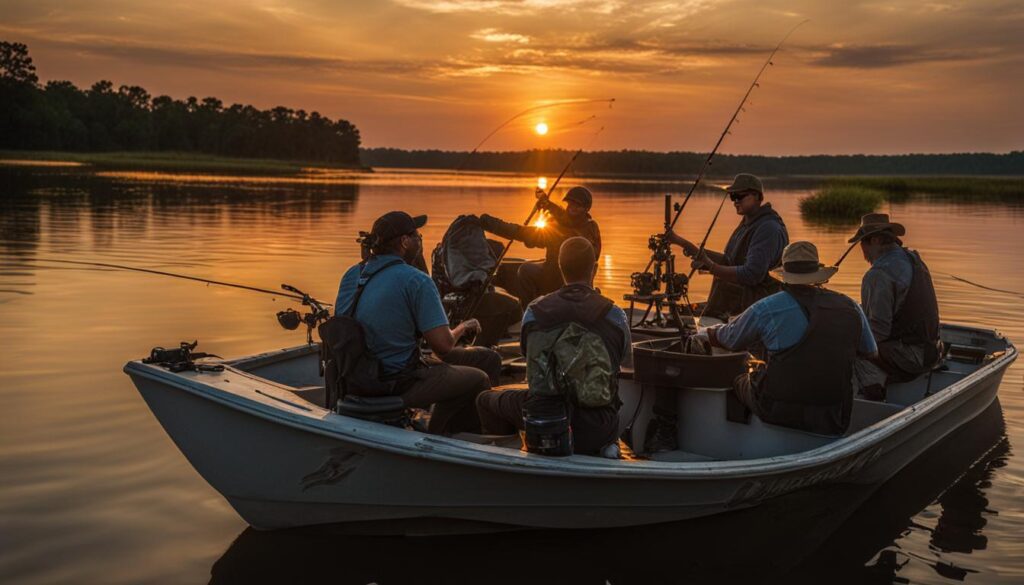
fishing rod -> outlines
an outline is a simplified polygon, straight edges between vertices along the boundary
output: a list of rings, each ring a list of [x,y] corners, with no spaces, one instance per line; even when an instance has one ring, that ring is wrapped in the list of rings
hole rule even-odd
[[[323,306],[333,306],[329,303],[325,303],[302,293],[294,294],[242,284],[215,280],[177,273],[125,265],[109,263],[80,261],[60,259],[38,258],[37,261],[124,270],[165,276],[195,281],[209,284],[229,287],[294,299],[299,301],[312,300]],[[294,290],[290,286],[284,290]],[[290,285],[282,285],[283,288]]]
[[[539,209],[542,201],[548,200],[560,182],[586,147],[585,146],[578,149],[563,168],[560,173],[544,195],[537,198],[532,208],[523,225],[529,225],[535,215]],[[477,297],[466,314],[468,319],[476,312],[502,261],[507,254],[515,240],[510,238],[505,245],[494,266],[490,271],[481,288],[481,292]],[[601,126],[591,139],[590,144],[603,132],[605,126]]]
[[[755,88],[759,86],[759,80],[768,67],[773,65],[773,58],[785,42],[797,29],[809,20],[804,20],[797,24],[783,37],[770,54],[764,63],[733,113],[723,131],[718,138],[714,146],[704,161],[693,183],[687,193],[682,203],[675,207],[675,214],[665,231],[666,238],[668,233],[676,224],[687,204],[712,164],[712,160],[716,155],[726,136],[731,133],[731,128],[738,120],[740,113],[745,111],[745,106],[747,101]],[[652,257],[645,270],[649,270],[654,261]]]
[[[603,99],[580,99],[564,100],[553,103],[530,107],[516,114],[502,123],[483,138],[462,160],[456,169],[456,173],[461,172],[470,158],[492,137],[509,124],[523,116],[536,111],[570,105],[574,105],[592,103],[608,103],[610,108],[615,101],[615,98],[607,98]]]

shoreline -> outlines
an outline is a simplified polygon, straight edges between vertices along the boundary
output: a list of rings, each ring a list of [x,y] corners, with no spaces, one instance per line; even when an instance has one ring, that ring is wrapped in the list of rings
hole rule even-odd
[[[306,161],[228,157],[185,152],[135,151],[91,152],[8,150],[0,150],[0,165],[15,166],[22,162],[26,166],[79,168],[90,167],[102,170],[202,172],[218,173],[241,172],[263,175],[285,175],[302,173],[308,169],[324,169],[372,173],[373,169],[367,166],[359,166],[319,161]]]

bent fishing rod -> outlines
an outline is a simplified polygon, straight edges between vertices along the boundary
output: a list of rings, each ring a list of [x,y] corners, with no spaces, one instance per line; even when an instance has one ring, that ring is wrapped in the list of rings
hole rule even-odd
[[[242,284],[215,280],[177,273],[119,264],[58,259],[38,258],[33,261],[56,263],[112,269],[140,272],[194,281],[215,285],[235,288],[298,300],[306,304],[313,302],[322,306],[333,306],[332,304],[322,302],[286,284],[282,284],[282,289],[290,292],[283,292]]]
[[[539,209],[542,201],[548,200],[556,188],[582,152],[584,151],[585,147],[580,147],[569,160],[555,180],[542,197],[538,197],[525,221],[522,224],[528,226]],[[467,318],[471,318],[479,306],[504,258],[515,240],[510,238],[505,245],[494,266],[490,271],[481,288],[481,293],[478,295],[470,309],[466,314]],[[590,142],[592,143],[604,129],[603,125],[594,135]]]
[[[773,58],[787,40],[797,29],[809,20],[804,20],[797,24],[783,37],[772,51],[758,72],[739,103],[716,142],[714,146],[705,159],[694,181],[681,204],[675,208],[675,215],[666,227],[665,234],[666,239],[669,231],[673,229],[691,197],[710,168],[713,160],[727,135],[729,135],[734,124],[738,121],[740,113],[745,111],[745,106],[754,89],[759,86],[760,79],[769,66],[773,65]],[[649,270],[654,261],[652,257],[644,271]]]
[[[509,124],[527,114],[545,109],[573,105],[592,103],[608,103],[611,108],[616,98],[605,98],[603,99],[581,99],[563,100],[558,102],[529,107],[516,114],[499,125],[488,134],[465,156],[455,170],[456,174],[464,169],[465,165],[474,154],[492,137]]]

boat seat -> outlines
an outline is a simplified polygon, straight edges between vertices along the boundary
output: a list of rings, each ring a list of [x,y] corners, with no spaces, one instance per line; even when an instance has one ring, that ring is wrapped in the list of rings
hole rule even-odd
[[[347,395],[339,403],[337,409],[338,414],[355,418],[399,426],[404,426],[408,419],[408,410],[400,396],[367,397]]]

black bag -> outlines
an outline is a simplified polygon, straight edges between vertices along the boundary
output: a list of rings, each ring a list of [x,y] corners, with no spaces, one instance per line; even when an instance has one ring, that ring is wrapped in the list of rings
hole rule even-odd
[[[393,393],[396,382],[392,380],[382,380],[381,363],[367,349],[364,328],[355,318],[355,311],[367,283],[376,275],[394,265],[403,264],[402,260],[396,259],[386,264],[372,274],[366,276],[360,275],[353,301],[348,311],[327,320],[317,328],[321,341],[321,359],[326,391],[326,408],[331,409],[336,402],[347,394],[371,397],[389,395]]]

